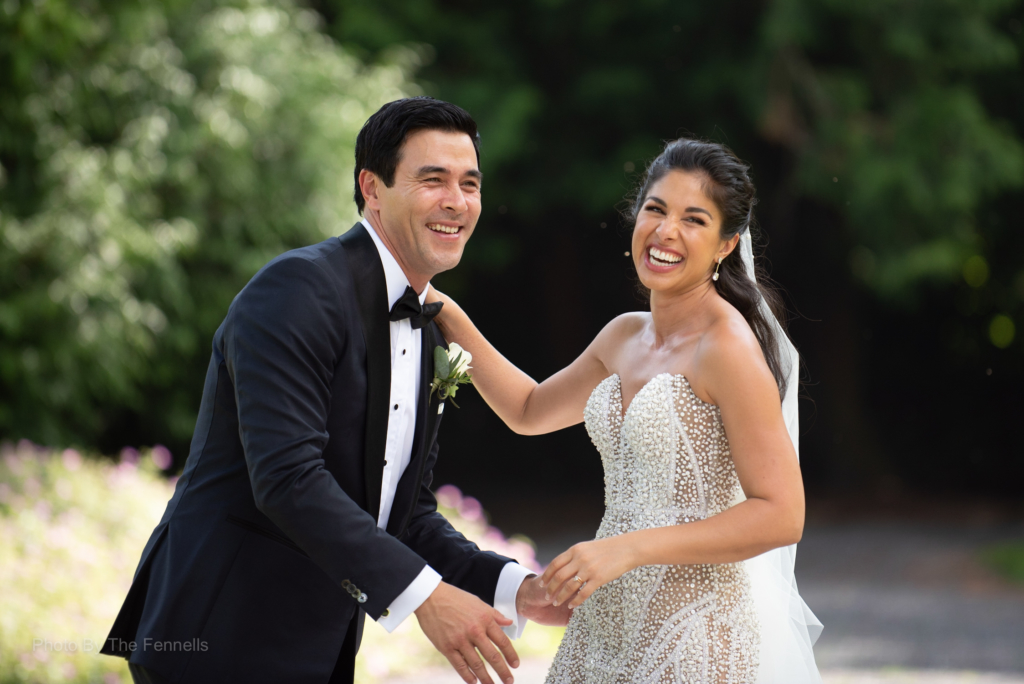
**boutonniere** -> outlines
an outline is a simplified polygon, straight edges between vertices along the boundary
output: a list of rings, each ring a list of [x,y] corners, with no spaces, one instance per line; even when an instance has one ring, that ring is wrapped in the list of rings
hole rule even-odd
[[[442,346],[436,346],[434,352],[434,376],[431,386],[431,393],[436,392],[440,401],[451,399],[453,404],[458,407],[453,398],[460,384],[472,384],[472,378],[469,372],[472,355],[456,343],[451,343],[446,351]]]

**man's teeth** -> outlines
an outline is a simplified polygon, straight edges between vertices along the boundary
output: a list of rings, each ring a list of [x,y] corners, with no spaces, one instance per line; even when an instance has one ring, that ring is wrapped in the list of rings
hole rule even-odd
[[[456,226],[448,226],[440,224],[428,224],[428,228],[436,232],[441,232],[449,234],[453,234],[458,233],[460,227]]]
[[[671,264],[680,262],[682,258],[681,256],[661,251],[661,250],[652,247],[649,251],[650,256],[656,261]]]

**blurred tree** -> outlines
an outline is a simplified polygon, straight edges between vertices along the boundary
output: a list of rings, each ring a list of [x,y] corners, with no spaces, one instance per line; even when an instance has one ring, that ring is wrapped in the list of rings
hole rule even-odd
[[[463,268],[438,280],[471,308],[527,369],[543,377],[574,358],[604,321],[637,303],[623,294],[625,240],[614,234],[615,208],[664,140],[688,133],[724,141],[752,163],[762,199],[758,220],[771,238],[771,259],[798,306],[821,323],[796,322],[794,334],[809,360],[817,409],[806,413],[808,469],[838,484],[884,479],[927,457],[931,473],[960,462],[972,432],[959,427],[903,441],[907,403],[920,404],[916,429],[934,431],[935,418],[975,387],[974,380],[950,383],[950,355],[963,361],[957,372],[980,375],[994,361],[962,356],[966,337],[975,347],[1005,351],[1000,368],[1021,376],[1022,275],[1018,263],[991,269],[993,262],[1020,253],[1018,237],[999,206],[1020,208],[1024,169],[1020,0],[872,0],[853,4],[839,0],[735,0],[719,3],[534,0],[481,4],[455,0],[315,0],[331,31],[348,49],[370,60],[395,43],[428,43],[437,57],[418,73],[425,90],[467,107],[482,124],[486,211]],[[507,456],[537,460],[551,482],[579,477],[579,460],[546,458],[569,442],[529,450],[513,438]],[[986,385],[986,401],[960,420],[984,419],[1021,393]],[[533,322],[527,329],[473,301],[499,293]],[[894,384],[909,388],[894,405],[883,400]],[[891,337],[870,334],[884,324]],[[480,439],[496,426],[482,422]],[[930,325],[914,326],[915,311]],[[503,268],[507,285],[492,274]],[[969,300],[955,310],[952,298]]]
[[[409,50],[393,51],[386,65],[366,69],[319,31],[320,17],[287,1],[204,2],[129,0],[109,3],[50,0],[42,4],[9,0],[0,5],[0,398],[0,436],[27,437],[49,444],[80,443],[114,449],[125,443],[164,441],[183,447],[190,438],[211,337],[234,295],[263,263],[285,250],[345,231],[356,217],[351,196],[353,145],[359,126],[381,104],[415,90],[406,77],[418,56]]]

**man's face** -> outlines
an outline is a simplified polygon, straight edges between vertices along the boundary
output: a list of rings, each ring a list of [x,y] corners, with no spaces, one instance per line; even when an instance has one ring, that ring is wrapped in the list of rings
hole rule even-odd
[[[378,178],[374,184],[376,197],[367,196],[366,214],[402,267],[414,288],[419,291],[434,274],[451,269],[459,263],[466,243],[474,229],[481,211],[481,175],[477,165],[476,152],[470,137],[464,133],[421,130],[410,133],[401,149],[393,186],[388,188]]]

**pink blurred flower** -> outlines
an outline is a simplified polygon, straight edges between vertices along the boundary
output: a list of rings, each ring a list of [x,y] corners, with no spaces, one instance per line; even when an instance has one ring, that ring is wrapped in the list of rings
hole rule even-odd
[[[152,448],[151,457],[154,463],[159,469],[164,470],[170,468],[173,463],[173,457],[170,451],[163,445],[157,444]]]
[[[119,675],[113,672],[105,673],[103,678],[104,684],[120,684],[121,680]]]
[[[7,454],[4,459],[7,467],[15,474],[20,475],[23,471],[22,459],[16,454]]]
[[[36,502],[34,509],[37,515],[42,521],[49,521],[52,513],[52,507],[50,503],[43,498]]]
[[[77,471],[80,467],[82,463],[82,457],[78,451],[69,448],[64,450],[62,454],[62,460],[64,465],[68,470]]]
[[[124,447],[120,453],[120,460],[122,464],[127,463],[135,465],[137,463],[139,458],[139,453],[134,447]]]
[[[436,498],[441,505],[450,508],[457,508],[462,500],[462,493],[456,486],[448,484],[438,488],[436,492]]]
[[[472,497],[464,497],[458,505],[458,511],[462,517],[470,521],[477,521],[483,519],[483,511],[482,506],[478,500]]]

